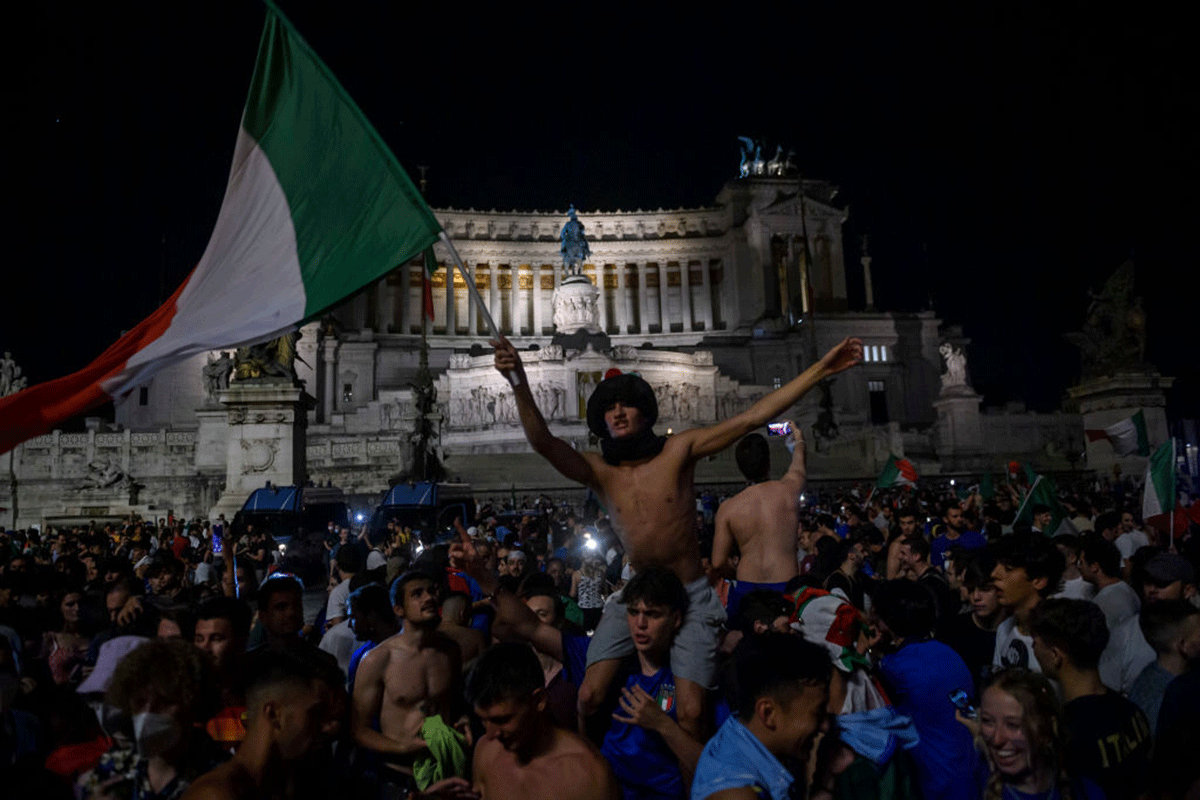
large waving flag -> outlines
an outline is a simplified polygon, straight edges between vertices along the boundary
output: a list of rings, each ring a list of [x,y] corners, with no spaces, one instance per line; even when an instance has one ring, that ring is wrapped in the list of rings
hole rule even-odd
[[[1150,446],[1144,412],[1140,409],[1132,416],[1104,429],[1086,429],[1085,434],[1089,441],[1109,440],[1117,456],[1135,454],[1141,456],[1150,456]]]
[[[204,351],[265,341],[292,330],[298,323],[314,318],[434,244],[441,227],[388,147],[324,64],[270,1],[224,199],[209,243],[197,266],[167,302],[83,370],[0,400],[0,453],[66,419],[132,389],[170,365]]]
[[[1182,517],[1183,525],[1179,532],[1187,529],[1186,514],[1180,514],[1176,506],[1175,456],[1173,440],[1169,440],[1157,448],[1148,460],[1146,469],[1142,511],[1143,520],[1161,530],[1169,530],[1173,539],[1175,529],[1173,515],[1177,518]]]
[[[875,484],[875,488],[886,488],[905,485],[915,486],[918,476],[915,468],[911,461],[889,454],[888,461]]]
[[[1030,489],[1016,515],[1016,521],[1032,522],[1033,508],[1039,504],[1050,508],[1051,520],[1041,532],[1051,537],[1063,534],[1077,534],[1078,532],[1070,521],[1068,512],[1059,499],[1057,489],[1052,479],[1044,475],[1036,475],[1033,479]],[[1033,475],[1031,469],[1028,474]]]

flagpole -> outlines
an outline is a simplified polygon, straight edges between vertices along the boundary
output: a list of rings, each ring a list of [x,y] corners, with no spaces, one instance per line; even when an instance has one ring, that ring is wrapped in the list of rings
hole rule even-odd
[[[1030,498],[1031,498],[1036,487],[1040,482],[1044,476],[1038,475],[1036,479],[1026,495],[1014,517],[1014,521],[1019,519],[1024,508],[1028,503]]]
[[[480,311],[493,339],[497,340],[501,339],[501,334],[481,296],[474,282],[470,277],[460,256],[445,232],[441,231],[438,238],[447,248],[451,258],[465,282],[469,293]],[[506,376],[514,389],[522,383],[516,372],[510,372]],[[452,281],[452,276],[447,277]]]
[[[1172,450],[1170,476],[1170,500],[1171,506],[1169,520],[1169,551],[1174,553],[1174,531],[1175,509],[1177,502],[1175,495],[1176,490],[1175,473],[1176,464],[1175,453],[1175,441],[1173,436],[1169,436],[1172,446]]]

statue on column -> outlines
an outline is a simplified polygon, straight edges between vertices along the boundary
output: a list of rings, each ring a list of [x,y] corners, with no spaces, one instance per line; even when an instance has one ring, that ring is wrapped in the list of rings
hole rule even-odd
[[[262,343],[238,348],[233,357],[234,381],[240,381],[254,379],[297,380],[294,362],[297,358],[296,343],[302,334],[297,330],[286,333],[275,339]]]
[[[572,203],[568,211],[569,219],[562,229],[560,236],[561,243],[560,252],[562,256],[564,275],[568,277],[582,276],[584,263],[591,256],[590,248],[585,236],[583,223],[578,220],[576,210]]]
[[[1141,297],[1133,295],[1135,273],[1133,261],[1129,259],[1111,275],[1099,292],[1087,292],[1090,302],[1082,331],[1067,334],[1067,340],[1081,349],[1082,369],[1084,378],[1095,377],[1144,368],[1146,320]]]
[[[218,392],[229,389],[230,375],[234,366],[234,360],[229,352],[221,352],[219,357],[215,357],[210,353],[206,363],[202,370],[202,375],[205,393],[208,399],[212,401],[216,401]]]
[[[962,348],[956,347],[949,342],[944,342],[939,348],[939,352],[944,360],[947,371],[941,375],[941,382],[943,389],[960,386],[967,387],[966,366],[966,356]]]
[[[15,393],[27,387],[27,377],[22,375],[22,370],[13,359],[10,351],[5,351],[3,356],[0,360],[0,397]]]

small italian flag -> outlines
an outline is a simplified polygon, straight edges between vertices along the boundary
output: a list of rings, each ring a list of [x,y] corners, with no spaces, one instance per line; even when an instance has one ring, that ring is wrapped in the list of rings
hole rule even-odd
[[[896,486],[915,486],[918,476],[916,470],[911,461],[890,454],[887,462],[881,474],[875,483],[876,488],[888,488]]]
[[[1090,429],[1084,431],[1089,441],[1098,441],[1108,439],[1117,455],[1126,455],[1135,454],[1143,457],[1150,455],[1150,448],[1144,412],[1140,410],[1132,416],[1102,430]]]
[[[35,386],[0,401],[0,453],[51,429],[64,420],[137,387],[168,366],[201,352],[271,340],[316,317],[433,245],[441,227],[388,147],[332,74],[269,0],[264,30],[236,144],[225,196],[208,246],[196,267],[168,301],[80,372]]]
[[[1142,513],[1143,520],[1161,529],[1167,529],[1170,521],[1167,515],[1176,508],[1174,444],[1173,440],[1169,440],[1157,448],[1149,458],[1146,469]],[[1154,521],[1155,516],[1162,518]]]

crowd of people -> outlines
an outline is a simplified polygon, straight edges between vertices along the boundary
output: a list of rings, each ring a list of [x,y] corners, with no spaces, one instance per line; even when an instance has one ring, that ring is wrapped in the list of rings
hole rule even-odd
[[[538,498],[480,503],[476,520],[455,520],[453,530],[411,530],[394,521],[378,533],[338,528],[307,533],[283,549],[267,535],[209,521],[165,519],[0,533],[0,783],[5,797],[220,798],[907,798],[1072,800],[1193,797],[1200,790],[1191,745],[1200,728],[1200,607],[1196,590],[1200,520],[1168,537],[1138,518],[1136,487],[1122,481],[1064,485],[1062,497],[1078,535],[1049,535],[1049,508],[1030,506],[1019,483],[1001,485],[991,498],[941,481],[881,491],[858,485],[817,491],[807,486],[804,438],[794,424],[786,437],[792,458],[778,479],[759,428],[780,416],[819,381],[858,362],[861,347],[851,339],[745,413],[711,427],[656,437],[654,394],[637,375],[606,375],[588,403],[588,421],[603,449],[583,453],[550,435],[528,389],[517,352],[504,340],[495,343],[497,369],[514,376],[517,409],[533,449],[591,492],[576,507]],[[747,487],[728,497],[695,490],[691,474],[696,461],[734,444]]]

